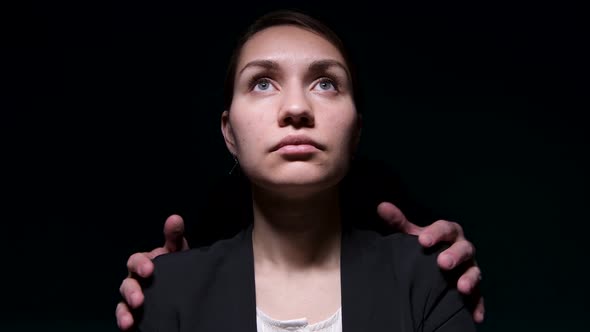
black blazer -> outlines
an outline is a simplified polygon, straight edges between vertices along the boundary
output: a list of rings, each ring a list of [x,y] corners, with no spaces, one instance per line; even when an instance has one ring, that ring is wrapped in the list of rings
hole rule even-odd
[[[343,332],[386,331],[406,332],[413,331],[475,331],[474,322],[460,295],[454,287],[455,281],[448,281],[435,262],[439,249],[426,252],[422,249],[415,236],[400,234],[382,236],[375,232],[346,228],[342,234],[341,270],[342,324]],[[194,332],[230,331],[253,332],[257,331],[254,268],[251,231],[251,225],[233,238],[217,242],[211,246],[183,252],[163,255],[156,258],[154,274],[144,285],[145,302],[141,312],[136,312],[138,323],[137,330],[145,332],[167,332],[171,331]]]

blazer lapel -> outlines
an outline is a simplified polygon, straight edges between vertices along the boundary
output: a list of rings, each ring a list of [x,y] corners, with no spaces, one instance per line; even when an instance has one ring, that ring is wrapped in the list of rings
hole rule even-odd
[[[241,237],[234,249],[236,253],[227,256],[233,257],[228,263],[227,270],[231,275],[231,282],[227,283],[226,291],[223,292],[227,294],[226,300],[230,301],[227,305],[227,312],[222,325],[226,328],[220,328],[220,331],[232,331],[257,332],[256,319],[256,305],[254,265],[252,243],[252,225],[242,232]]]
[[[342,318],[343,332],[365,332],[371,324],[371,317],[375,303],[374,299],[376,289],[375,284],[376,280],[371,280],[376,277],[371,268],[375,265],[370,263],[374,259],[374,255],[370,255],[367,246],[374,241],[363,240],[363,235],[349,227],[345,227],[342,232],[341,253],[341,284]]]
[[[341,287],[343,332],[364,332],[372,325],[372,315],[376,301],[377,291],[380,278],[378,271],[374,271],[375,266],[374,262],[376,255],[371,253],[371,244],[375,240],[370,238],[365,239],[365,234],[347,227],[342,231],[341,254]],[[227,305],[226,316],[219,326],[221,331],[233,331],[256,332],[256,303],[254,261],[252,243],[252,224],[240,236],[239,243],[235,247],[236,252],[231,255],[232,259],[228,262],[227,269],[231,275],[231,282],[223,283],[228,286],[223,292],[227,300],[232,299]]]

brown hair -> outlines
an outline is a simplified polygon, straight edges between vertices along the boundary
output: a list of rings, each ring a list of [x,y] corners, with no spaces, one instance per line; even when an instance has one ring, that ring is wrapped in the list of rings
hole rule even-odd
[[[223,101],[224,109],[229,111],[233,98],[235,78],[239,56],[244,45],[253,35],[263,30],[274,26],[289,25],[301,28],[315,33],[323,37],[337,48],[343,57],[351,76],[352,94],[357,111],[359,110],[358,103],[360,93],[358,87],[356,73],[355,69],[345,48],[343,43],[336,33],[322,22],[304,13],[294,10],[277,10],[264,15],[257,19],[246,31],[239,40],[231,56],[225,79],[223,95]]]

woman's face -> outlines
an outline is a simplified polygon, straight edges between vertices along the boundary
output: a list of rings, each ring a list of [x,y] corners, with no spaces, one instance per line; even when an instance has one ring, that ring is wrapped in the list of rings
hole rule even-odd
[[[346,173],[352,153],[356,146],[360,128],[353,100],[349,71],[342,56],[336,47],[318,34],[293,26],[275,26],[258,32],[244,44],[237,64],[233,99],[230,110],[222,115],[222,131],[228,148],[238,159],[242,169],[253,184],[277,192],[295,194],[305,194],[320,191],[336,185]]]

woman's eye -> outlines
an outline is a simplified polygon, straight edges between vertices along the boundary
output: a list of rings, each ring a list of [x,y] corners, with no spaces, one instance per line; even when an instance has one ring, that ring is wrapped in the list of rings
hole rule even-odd
[[[326,91],[333,91],[337,90],[336,87],[336,85],[332,80],[328,79],[321,79],[316,86],[317,87],[321,90]]]
[[[272,88],[272,86],[271,82],[267,79],[261,79],[257,81],[256,80],[254,87],[254,91],[266,91]]]

